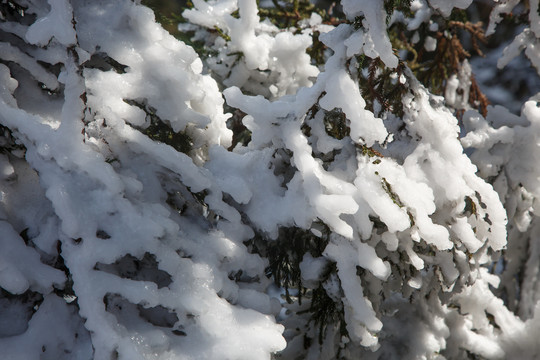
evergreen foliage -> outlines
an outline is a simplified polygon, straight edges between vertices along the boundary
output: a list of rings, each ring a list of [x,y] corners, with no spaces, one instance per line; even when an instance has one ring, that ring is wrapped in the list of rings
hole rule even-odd
[[[152,0],[3,0],[0,4],[0,320],[0,354],[9,359],[466,359],[539,358],[540,322],[539,180],[540,88],[540,1],[501,0],[495,4],[469,0],[343,0],[339,2],[299,0],[198,0],[169,3]],[[501,80],[522,85],[519,95],[494,90],[486,78],[498,71],[511,74]],[[508,109],[517,103],[522,107],[519,116]]]

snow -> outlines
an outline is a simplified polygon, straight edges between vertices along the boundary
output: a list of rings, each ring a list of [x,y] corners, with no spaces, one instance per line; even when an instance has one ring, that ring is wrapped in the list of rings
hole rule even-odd
[[[321,107],[329,111],[335,108],[340,108],[347,116],[350,120],[350,135],[352,140],[356,142],[365,142],[367,146],[372,146],[376,141],[381,142],[386,138],[387,132],[383,124],[381,119],[375,118],[371,112],[364,110],[366,104],[361,95],[359,90],[347,73],[343,70],[339,70],[328,76],[326,88],[325,89],[326,93],[320,101]]]
[[[473,0],[456,0],[452,1],[444,0],[429,0],[430,5],[434,8],[440,11],[444,17],[450,16],[453,8],[465,9],[470,6]]]
[[[211,46],[218,54],[208,59],[207,66],[219,76],[223,78],[223,83],[228,87],[236,86],[248,90],[254,94],[258,94],[277,99],[281,96],[294,93],[302,86],[311,86],[313,77],[318,76],[318,68],[312,65],[309,57],[305,52],[312,42],[310,34],[314,31],[327,32],[332,26],[320,24],[316,16],[307,22],[307,27],[302,33],[294,34],[288,31],[282,32],[276,27],[268,22],[261,22],[257,12],[256,3],[251,0],[231,1],[219,1],[210,7],[206,2],[200,1],[194,2],[194,8],[185,11],[183,16],[192,23],[211,29],[217,27],[232,40],[224,47],[224,39],[220,37],[210,38],[206,35],[202,35],[207,42],[212,42]],[[230,14],[239,8],[240,18],[233,18]],[[272,85],[274,90],[269,90]]]
[[[63,103],[55,128],[44,124],[46,120],[18,108],[12,96],[18,82],[11,78],[8,68],[2,65],[3,88],[0,106],[2,123],[23,132],[22,142],[26,148],[26,161],[39,172],[39,183],[28,184],[43,189],[36,200],[47,204],[43,217],[54,216],[59,222],[48,220],[40,226],[44,230],[38,237],[35,226],[27,214],[24,222],[30,222],[33,241],[52,256],[57,250],[50,242],[55,234],[61,241],[62,256],[74,282],[77,311],[62,298],[58,300],[70,312],[61,321],[62,326],[86,319],[84,327],[93,334],[82,337],[81,357],[108,358],[116,351],[121,358],[137,359],[150,356],[196,358],[215,358],[218,354],[231,358],[269,358],[269,354],[284,347],[283,328],[268,315],[275,313],[275,301],[263,306],[265,284],[244,290],[232,284],[227,271],[216,272],[218,268],[234,268],[242,263],[247,274],[262,272],[264,263],[258,258],[251,259],[241,241],[248,233],[239,226],[220,226],[232,236],[221,233],[193,233],[202,219],[191,221],[182,218],[161,204],[167,193],[160,186],[171,187],[172,194],[207,191],[214,211],[224,211],[224,217],[234,222],[240,220],[221,199],[220,192],[206,170],[197,165],[205,161],[210,145],[229,146],[230,132],[224,124],[227,117],[222,110],[223,101],[212,79],[201,75],[202,63],[191,49],[178,42],[155,24],[153,15],[148,9],[126,2],[112,2],[107,5],[112,13],[119,11],[126,16],[127,22],[108,22],[109,12],[95,11],[95,3],[74,4],[73,15],[85,14],[78,23],[77,46],[83,47],[78,54],[94,53],[97,46],[128,68],[125,73],[86,68],[79,72],[77,60],[67,56],[57,83],[43,76],[52,76],[20,52],[11,52],[53,91],[61,83]],[[1,286],[14,294],[20,294],[29,289],[40,292],[57,302],[51,287],[64,288],[65,276],[62,271],[41,263],[38,253],[25,244],[9,223],[2,221],[3,242],[13,257],[2,261]],[[152,141],[131,126],[146,126],[146,116],[141,109],[123,102],[124,99],[142,99],[177,132],[187,129],[194,141],[193,159],[165,144]],[[154,254],[158,268],[169,273],[173,285],[160,289],[151,281],[137,281],[93,269],[98,264],[113,264],[128,255],[142,260],[145,253]],[[67,7],[56,1],[50,13],[27,30],[27,41],[40,45],[47,41],[71,47],[71,40],[51,35],[51,24],[69,27],[64,36],[74,32],[71,21],[65,22]],[[161,306],[183,318],[183,325],[174,322],[170,326],[181,326],[185,337],[176,335],[167,330],[156,330],[144,318],[142,310]],[[236,261],[228,265],[222,264],[227,248],[216,246],[208,258],[208,243],[231,242],[242,245],[237,253],[230,254]],[[5,181],[15,176],[19,179],[23,172],[12,159],[4,159]],[[8,219],[16,218],[24,208],[10,207],[7,196],[3,201]],[[242,298],[236,306],[216,295],[226,288],[230,298]],[[28,330],[11,343],[20,344],[33,335]],[[63,348],[50,348],[51,357],[59,358]],[[21,354],[21,358],[33,358],[35,347]],[[11,346],[3,352],[9,356],[21,350]],[[190,258],[180,258],[181,248],[189,249]],[[212,346],[200,348],[205,339],[215,339]],[[57,338],[43,339],[48,344],[60,343]],[[49,320],[39,320],[36,313],[31,320],[40,321],[40,327]],[[80,119],[87,116],[89,121],[88,128]],[[148,74],[144,86],[140,86],[144,74]],[[189,80],[194,85],[186,88],[183,84]],[[193,320],[186,319],[186,312],[194,316]],[[165,65],[170,56],[177,60]],[[122,41],[119,46],[114,45],[119,37]],[[133,33],[131,26],[142,31]]]
[[[497,3],[493,9],[490,14],[490,19],[488,27],[486,31],[486,36],[492,35],[495,31],[497,25],[502,19],[501,14],[507,14],[511,13],[512,9],[519,3],[519,0],[502,0]]]
[[[401,358],[461,358],[465,356],[537,358],[540,310],[538,224],[540,189],[538,179],[540,108],[538,94],[524,103],[518,116],[499,106],[489,107],[485,118],[468,104],[473,69],[465,59],[447,80],[443,97],[430,94],[403,61],[399,68],[388,33],[383,1],[342,1],[343,12],[353,24],[328,25],[316,14],[299,22],[298,28],[281,29],[259,16],[255,0],[197,0],[184,15],[212,55],[204,58],[161,28],[150,9],[128,0],[81,1],[49,0],[48,4],[28,1],[25,21],[6,20],[0,26],[0,146],[0,288],[0,350],[9,359],[270,359],[280,352],[284,358]],[[360,86],[366,74],[351,70],[363,55],[393,69],[392,82],[405,88],[400,115],[377,104],[371,106]],[[466,9],[472,0],[416,0],[411,3],[412,18],[396,15],[419,41],[423,22],[434,32],[443,24],[429,20],[434,13],[448,18],[454,8]],[[501,68],[522,52],[540,70],[538,0],[531,0],[528,26],[508,45],[498,60]],[[288,257],[287,270],[296,270],[302,290],[289,283],[288,299],[276,298],[284,291],[268,275],[279,249]],[[251,133],[251,141],[233,147],[226,105]],[[316,31],[327,48],[324,64],[313,64],[307,52]],[[515,4],[502,0],[492,13],[489,32]],[[424,44],[426,51],[437,51],[437,39],[428,35]],[[344,131],[336,136],[330,129],[337,121]],[[149,131],[157,125],[166,130],[165,137]],[[524,281],[516,295],[518,274]],[[460,123],[454,111],[465,110]]]
[[[67,359],[85,360],[92,357],[92,349],[89,340],[90,335],[84,328],[82,321],[78,319],[73,307],[68,307],[63,300],[53,295],[47,295],[28,323],[28,327],[25,332],[17,336],[4,337],[0,339],[0,345],[5,355],[14,360],[34,358],[69,360]],[[13,314],[14,309],[10,306],[8,314]]]
[[[6,61],[12,61],[22,66],[34,76],[36,80],[41,82],[49,89],[53,90],[58,89],[59,83],[55,76],[49,73],[32,58],[17,48],[8,43],[0,43],[0,51],[4,54],[3,57]],[[14,90],[15,79],[8,81],[12,84],[8,86]]]
[[[425,38],[424,49],[425,47],[426,51],[431,52],[435,51],[437,46],[437,42],[435,38],[429,36]]]
[[[53,36],[60,44],[67,46],[72,45],[76,43],[76,33],[71,24],[73,17],[71,4],[66,0],[47,0],[51,7],[50,13],[34,22],[28,29],[25,35],[27,41],[31,44],[43,46],[48,44]]]
[[[358,259],[356,254],[361,253],[356,251],[348,242],[340,241],[338,246],[333,244],[327,247],[326,254],[331,260],[336,261],[338,268],[338,273],[341,280],[344,293],[345,311],[347,317],[353,321],[348,321],[348,326],[349,332],[353,340],[358,340],[365,346],[376,346],[376,340],[368,331],[379,331],[382,327],[382,323],[377,319],[370,303],[363,297],[363,288],[360,281],[355,281],[356,264],[358,264]],[[361,254],[360,262],[363,256]]]
[[[368,31],[366,34],[366,45],[369,49],[365,49],[366,53],[373,57],[380,56],[381,60],[390,68],[395,68],[398,64],[398,58],[393,54],[391,44],[385,28],[385,14],[383,6],[383,0],[342,0],[343,9],[348,19],[352,20],[361,14],[364,15],[363,25]]]
[[[417,29],[423,23],[429,21],[432,14],[432,10],[428,5],[427,0],[413,0],[411,3],[411,10],[414,14],[414,19],[408,19],[407,29],[412,31]],[[413,36],[413,44],[415,42]]]

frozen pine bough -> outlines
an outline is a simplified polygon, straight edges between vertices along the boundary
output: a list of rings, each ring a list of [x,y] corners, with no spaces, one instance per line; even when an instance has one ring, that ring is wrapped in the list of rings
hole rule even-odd
[[[264,260],[248,252],[243,242],[253,236],[253,231],[241,222],[241,214],[226,203],[213,175],[203,167],[212,146],[230,146],[231,132],[226,128],[223,99],[214,80],[200,74],[203,65],[194,50],[174,39],[155,22],[152,11],[129,1],[51,1],[2,3],[2,80],[0,108],[3,135],[2,176],[2,259],[0,277],[2,311],[0,348],[5,359],[263,359],[284,347],[283,327],[274,320],[280,304],[265,293],[269,281],[264,275]]]
[[[181,28],[204,41],[201,54],[162,30],[151,10],[133,1],[8,0],[0,4],[0,335],[1,356],[11,359],[389,359],[539,358],[540,323],[538,271],[538,213],[537,136],[540,119],[539,95],[524,103],[520,117],[495,106],[479,113],[467,95],[475,91],[470,67],[455,45],[456,56],[442,96],[433,94],[435,79],[428,82],[393,49],[397,45],[389,27],[400,26],[430,53],[451,40],[450,32],[438,31],[452,14],[471,5],[471,1],[341,1],[342,18],[328,20],[316,12],[285,27],[273,18],[289,13],[285,1],[260,10],[255,0],[194,1]],[[538,1],[531,0],[527,14],[529,26],[509,45],[498,65],[502,67],[522,50],[538,69]],[[512,1],[500,1],[492,13],[488,33],[517,5]],[[232,136],[230,110],[250,134],[242,142]]]

